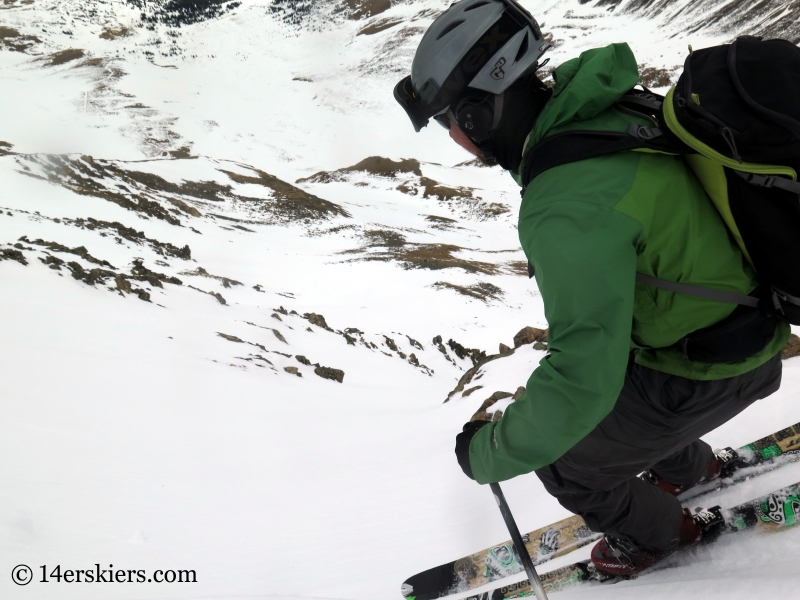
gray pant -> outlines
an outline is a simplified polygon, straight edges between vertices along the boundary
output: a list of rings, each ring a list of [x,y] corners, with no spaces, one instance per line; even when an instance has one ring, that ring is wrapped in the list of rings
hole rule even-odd
[[[629,538],[639,545],[670,551],[677,546],[682,507],[675,497],[636,477],[638,473],[651,468],[666,480],[677,485],[692,484],[704,476],[712,456],[712,448],[698,438],[728,421],[756,401],[774,393],[780,387],[782,364],[779,354],[761,366],[740,376],[714,381],[696,381],[656,371],[630,362],[624,385],[614,408],[595,429],[553,464],[535,471],[545,487],[566,509],[582,516],[592,530]]]

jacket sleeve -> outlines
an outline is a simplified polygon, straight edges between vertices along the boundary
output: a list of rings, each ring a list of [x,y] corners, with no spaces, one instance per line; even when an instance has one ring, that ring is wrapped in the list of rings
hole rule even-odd
[[[521,242],[528,257],[534,265],[549,327],[549,355],[544,358],[528,380],[525,394],[509,407],[499,421],[480,430],[470,444],[470,465],[479,484],[502,481],[537,469],[552,463],[589,433],[613,408],[623,385],[631,343],[637,248],[643,229],[638,221],[604,205],[588,202],[563,200],[532,209],[523,205],[519,226]]]

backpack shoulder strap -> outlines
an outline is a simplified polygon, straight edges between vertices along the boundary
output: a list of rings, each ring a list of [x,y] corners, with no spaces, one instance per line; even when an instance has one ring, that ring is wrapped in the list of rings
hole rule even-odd
[[[523,190],[534,179],[542,173],[557,166],[619,152],[631,150],[643,147],[643,143],[636,137],[629,135],[625,132],[609,131],[575,130],[554,135],[546,138],[529,149],[524,158],[524,167],[522,175]]]
[[[645,119],[654,123],[654,127],[644,127],[635,122],[630,123],[626,131],[584,130],[568,131],[548,137],[531,147],[524,157],[524,167],[521,176],[523,191],[532,180],[545,171],[561,165],[624,151],[646,149],[675,155],[694,152],[669,132],[665,132],[658,125],[663,98],[646,90],[644,94],[635,89],[621,98],[616,105],[619,110],[627,114]]]

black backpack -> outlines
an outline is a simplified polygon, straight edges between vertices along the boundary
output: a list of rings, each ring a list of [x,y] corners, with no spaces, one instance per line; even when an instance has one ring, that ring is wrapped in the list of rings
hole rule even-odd
[[[637,274],[637,281],[674,292],[741,304],[733,316],[741,321],[745,314],[754,324],[756,312],[762,316],[762,328],[750,335],[739,329],[738,336],[763,338],[761,348],[769,341],[777,318],[800,325],[800,183],[796,182],[800,166],[800,48],[786,40],[768,40],[747,36],[728,44],[690,52],[677,85],[664,98],[645,89],[634,89],[620,99],[616,108],[652,122],[652,128],[632,122],[626,132],[573,130],[545,138],[526,152],[522,174],[523,191],[541,173],[556,166],[621,151],[652,151],[683,155],[719,211],[730,232],[757,273],[761,287],[751,296],[733,294],[709,288],[677,283]],[[753,354],[753,346],[719,357],[718,347],[714,352],[715,360],[737,360]],[[690,358],[705,359],[702,349],[693,356],[686,349],[691,336],[684,343],[684,351]]]

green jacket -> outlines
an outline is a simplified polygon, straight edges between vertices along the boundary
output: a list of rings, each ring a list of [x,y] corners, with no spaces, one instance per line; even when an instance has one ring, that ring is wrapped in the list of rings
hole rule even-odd
[[[630,352],[634,350],[636,362],[649,368],[697,380],[725,379],[754,369],[779,352],[789,337],[789,325],[780,325],[772,342],[757,355],[736,363],[688,362],[673,345],[687,334],[720,321],[734,311],[735,305],[665,291],[634,282],[636,271],[672,281],[706,286],[738,293],[750,293],[757,285],[755,276],[699,182],[680,157],[640,152],[625,152],[561,166],[542,173],[527,188],[519,213],[519,236],[524,251],[534,267],[549,327],[549,352],[528,380],[525,394],[511,405],[499,421],[483,427],[470,442],[470,464],[478,483],[502,481],[551,464],[584,437],[611,411],[622,388]],[[612,105],[639,81],[637,64],[628,44],[616,44],[585,52],[556,69],[554,94],[537,120],[526,147],[550,135],[572,129],[625,130],[632,119]]]

